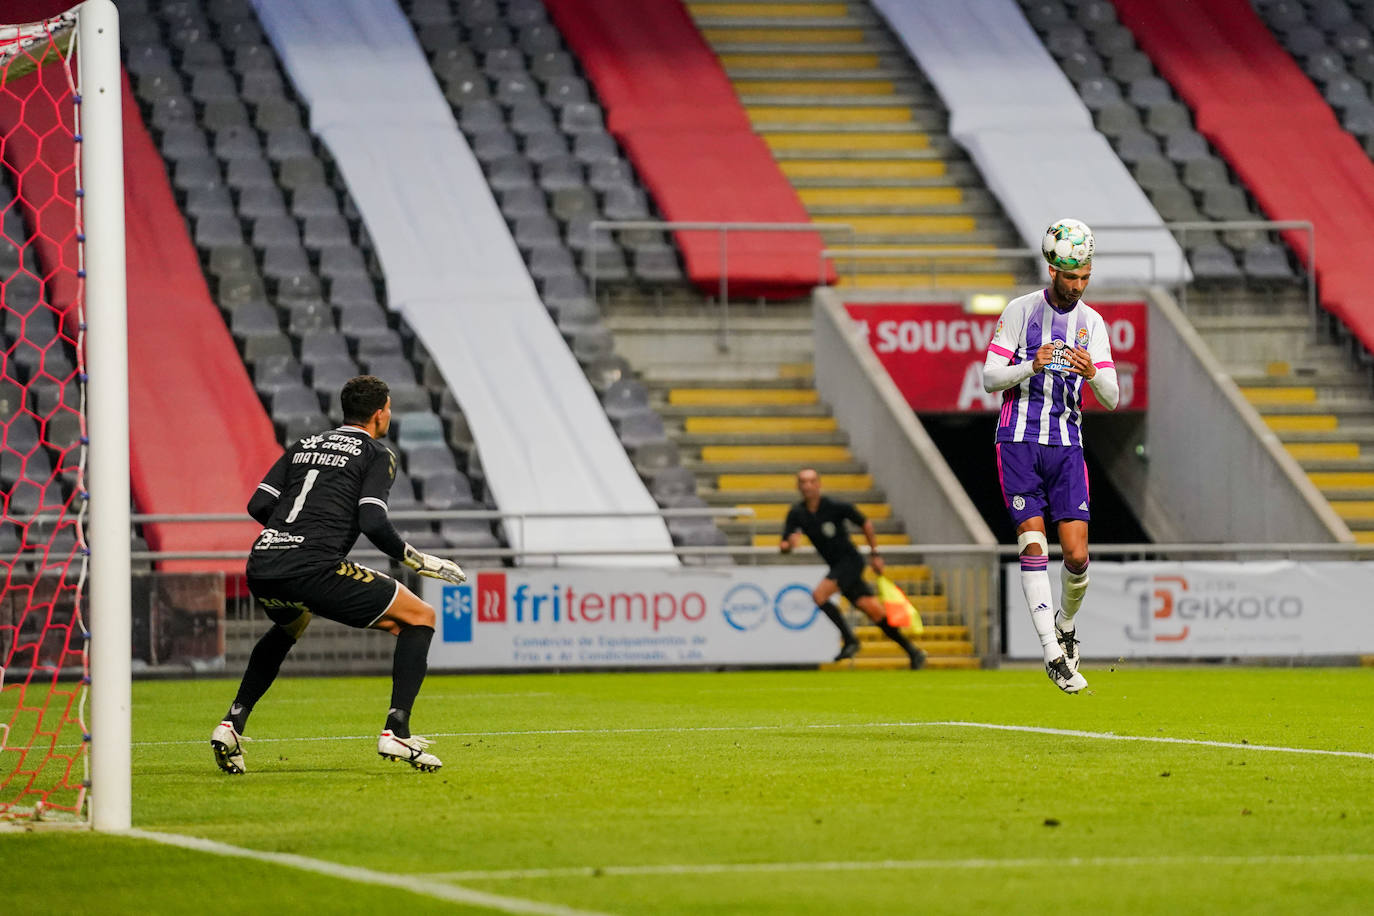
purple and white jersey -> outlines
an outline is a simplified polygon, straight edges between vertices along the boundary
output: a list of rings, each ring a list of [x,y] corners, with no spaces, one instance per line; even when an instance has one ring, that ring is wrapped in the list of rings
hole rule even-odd
[[[1002,314],[988,348],[988,360],[1000,355],[1013,365],[1033,361],[1036,352],[1042,344],[1053,343],[1058,347],[1085,347],[1097,369],[1114,367],[1107,328],[1099,313],[1081,302],[1061,313],[1051,305],[1047,290],[1041,290],[1011,300]],[[1081,389],[1085,378],[1074,373],[1056,371],[1052,362],[1041,372],[1004,391],[996,436],[996,442],[1030,442],[1048,445],[1081,445]]]

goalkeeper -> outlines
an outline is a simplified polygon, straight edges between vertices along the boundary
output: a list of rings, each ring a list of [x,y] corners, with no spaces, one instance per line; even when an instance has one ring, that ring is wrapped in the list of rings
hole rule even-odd
[[[272,684],[284,659],[315,614],[353,627],[382,629],[396,636],[390,708],[376,748],[382,757],[405,761],[421,771],[438,770],[442,761],[427,751],[428,741],[410,734],[410,712],[427,670],[427,656],[436,621],[435,610],[396,579],[346,559],[361,532],[379,548],[421,574],[458,584],[467,577],[456,563],[419,552],[404,542],[387,517],[387,499],[396,471],[396,456],[378,440],[387,433],[392,416],[387,383],[371,375],[350,379],[340,391],[344,425],[303,438],[285,451],[258,485],[247,510],[265,528],[253,544],[247,566],[248,587],[274,624],[255,646],[233,704],[210,738],[216,762],[223,771],[238,775],[245,771],[240,738],[251,710]]]

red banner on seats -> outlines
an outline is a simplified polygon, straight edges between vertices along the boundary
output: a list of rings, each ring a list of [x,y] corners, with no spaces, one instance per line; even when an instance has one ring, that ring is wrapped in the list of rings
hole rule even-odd
[[[998,315],[968,314],[960,304],[924,303],[880,304],[846,303],[850,316],[861,323],[870,346],[913,409],[920,413],[994,412],[1000,407],[1002,394],[983,391],[982,374],[988,343],[998,322]],[[1144,410],[1148,408],[1147,347],[1147,308],[1143,302],[1093,304],[1108,327],[1121,395],[1117,410]],[[1084,385],[1084,408],[1101,410],[1089,387]]]

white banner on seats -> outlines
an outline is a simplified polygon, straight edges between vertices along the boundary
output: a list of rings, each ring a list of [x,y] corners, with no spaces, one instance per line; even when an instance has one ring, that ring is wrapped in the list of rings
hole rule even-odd
[[[1374,653],[1374,616],[1368,609],[1369,585],[1374,579],[1374,562],[1162,562],[1112,563],[1095,561],[1090,568],[1091,585],[1076,621],[1083,654],[1089,658],[1142,658],[1277,657]],[[1007,654],[1014,658],[1041,658],[1041,649],[1021,590],[1018,564],[1005,564],[1005,606],[1007,610]],[[1059,575],[1050,576],[1055,593],[1059,590]]]
[[[950,111],[950,135],[967,150],[1027,246],[1038,248],[1047,226],[1064,216],[1080,219],[1094,227],[1097,244],[1094,279],[1097,284],[1173,283],[1192,276],[1182,251],[1150,201],[1102,135],[1094,130],[1090,113],[1013,0],[963,0],[953,12],[944,4],[904,0],[874,0],[874,5],[905,44]],[[1131,231],[1108,228],[1114,225],[1139,225],[1147,228]]]
[[[417,331],[461,405],[480,449],[487,481],[501,510],[509,512],[654,513],[657,509],[621,445],[595,395],[542,303],[473,153],[458,128],[409,25],[393,0],[253,0],[254,6],[297,91],[310,107],[311,128],[331,150],[363,217],[382,264],[391,305]],[[569,549],[671,549],[671,540],[661,518],[532,520],[506,527],[513,546],[547,554]],[[675,555],[618,557],[620,564],[677,565]],[[606,556],[581,561],[607,563]]]

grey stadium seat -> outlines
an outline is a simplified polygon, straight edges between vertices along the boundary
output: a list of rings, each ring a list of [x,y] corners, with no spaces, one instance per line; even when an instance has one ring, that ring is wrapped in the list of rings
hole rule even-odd
[[[602,405],[611,420],[620,419],[649,407],[649,392],[642,383],[629,378],[616,381],[601,395]]]
[[[650,442],[668,442],[662,419],[655,413],[647,410],[624,417],[616,427],[621,442],[628,449],[636,448]]]

